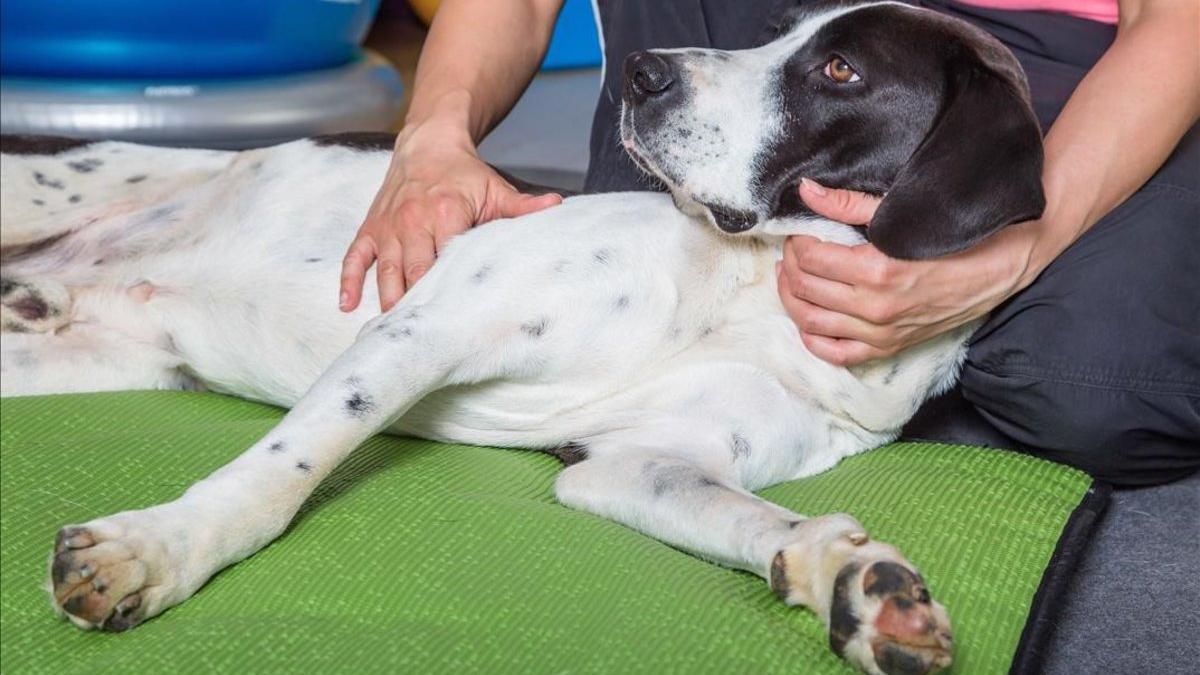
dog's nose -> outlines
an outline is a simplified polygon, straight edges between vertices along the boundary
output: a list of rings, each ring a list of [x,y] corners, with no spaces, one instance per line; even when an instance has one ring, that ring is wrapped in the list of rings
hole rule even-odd
[[[668,89],[674,81],[674,75],[671,63],[659,55],[646,51],[639,51],[629,54],[624,63],[624,75],[630,89],[638,100],[644,100],[652,96],[660,94]]]

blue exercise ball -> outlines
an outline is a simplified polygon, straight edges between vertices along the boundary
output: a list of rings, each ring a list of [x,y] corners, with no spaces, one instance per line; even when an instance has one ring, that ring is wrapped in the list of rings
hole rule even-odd
[[[5,76],[95,78],[193,78],[268,75],[335,67],[355,60],[380,0],[3,0],[0,4],[0,70]]]

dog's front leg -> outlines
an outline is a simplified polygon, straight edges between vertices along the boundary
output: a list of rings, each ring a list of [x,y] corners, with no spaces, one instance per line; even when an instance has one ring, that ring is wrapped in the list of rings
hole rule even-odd
[[[338,359],[305,396],[268,435],[228,465],[191,487],[177,500],[142,510],[130,511],[60,530],[51,562],[52,605],[80,627],[123,630],[188,598],[217,571],[254,553],[283,532],[307,497],[324,477],[361,442],[389,424],[428,391],[440,385],[454,361],[454,341],[439,335],[427,335],[405,318],[412,310],[401,307],[365,328],[355,344]],[[436,352],[432,340],[440,341]]]
[[[807,606],[818,614],[828,627],[831,647],[841,656],[868,673],[926,673],[949,666],[951,649],[949,621],[944,608],[932,600],[918,572],[894,547],[870,539],[859,522],[844,513],[808,518],[779,507],[737,487],[720,474],[681,456],[640,449],[589,459],[565,469],[556,483],[557,498],[565,505],[608,517],[677,547],[722,564],[751,571],[767,579],[777,595],[789,604]]]

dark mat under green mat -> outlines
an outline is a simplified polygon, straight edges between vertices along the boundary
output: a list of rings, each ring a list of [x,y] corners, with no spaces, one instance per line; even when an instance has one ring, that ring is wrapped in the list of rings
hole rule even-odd
[[[48,555],[57,527],[168,500],[257,440],[282,414],[277,409],[209,394],[139,392],[8,399],[0,403],[0,666],[3,673],[314,672],[658,673],[849,672],[829,651],[822,627],[813,614],[781,605],[760,578],[711,565],[609,521],[558,506],[551,493],[559,463],[546,455],[383,437],[370,441],[321,486],[287,534],[262,552],[218,575],[192,599],[126,634],[84,633],[53,617],[43,590]],[[807,515],[848,510],[877,538],[898,545],[919,568],[952,617],[957,645],[955,673],[1007,673],[1045,571],[1070,516],[1088,492],[1091,480],[1079,472],[1021,455],[960,446],[905,443],[853,457],[826,474],[770,488],[764,496]]]

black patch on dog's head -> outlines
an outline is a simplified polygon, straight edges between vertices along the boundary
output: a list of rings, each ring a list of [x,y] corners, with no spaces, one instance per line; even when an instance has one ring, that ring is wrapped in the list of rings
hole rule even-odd
[[[993,38],[965,23],[931,12],[889,5],[852,11],[827,23],[791,57],[781,73],[782,106],[787,128],[762,154],[759,183],[775,217],[808,213],[794,189],[799,177],[808,177],[829,186],[886,195],[867,232],[872,243],[889,256],[908,259],[937,257],[963,250],[1006,225],[1039,216],[1045,204],[1041,184],[1042,150],[1040,130],[1029,102],[1026,82],[1013,55]],[[824,74],[824,67],[833,56],[843,59],[860,75],[860,81],[840,85]]]

